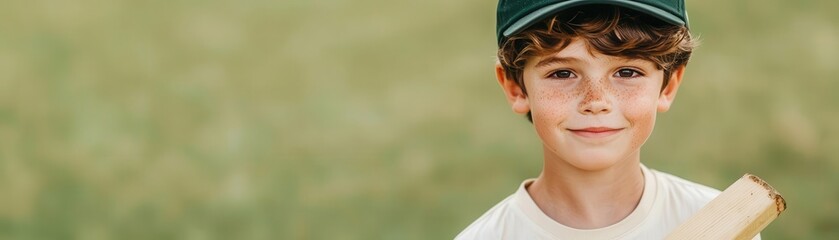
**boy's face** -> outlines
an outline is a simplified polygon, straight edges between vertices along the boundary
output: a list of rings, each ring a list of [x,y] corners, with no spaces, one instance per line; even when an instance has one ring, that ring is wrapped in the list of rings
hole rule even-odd
[[[527,91],[526,97],[512,79],[507,79],[500,65],[495,66],[498,78],[515,112],[523,114],[531,111],[534,126],[544,145],[546,160],[558,160],[580,169],[592,171],[605,169],[623,161],[639,157],[639,149],[653,131],[657,112],[667,111],[674,98],[680,83],[684,67],[674,70],[667,87],[662,91],[664,73],[651,61],[639,59],[630,59],[606,55],[588,49],[583,41],[575,40],[560,52],[528,59],[523,72],[523,78]]]

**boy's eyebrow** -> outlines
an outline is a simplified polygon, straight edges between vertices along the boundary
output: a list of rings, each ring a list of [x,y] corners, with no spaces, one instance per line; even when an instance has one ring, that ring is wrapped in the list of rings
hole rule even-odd
[[[547,65],[558,63],[565,63],[576,62],[580,61],[579,59],[571,57],[564,57],[550,56],[545,58],[538,62],[535,66],[535,68],[543,67]]]

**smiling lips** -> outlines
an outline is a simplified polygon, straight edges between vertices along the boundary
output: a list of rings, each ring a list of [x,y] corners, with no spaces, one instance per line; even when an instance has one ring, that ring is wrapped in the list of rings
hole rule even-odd
[[[618,128],[598,127],[589,127],[591,128],[573,129],[568,129],[574,134],[582,137],[593,138],[598,138],[610,136],[620,132],[624,128]]]

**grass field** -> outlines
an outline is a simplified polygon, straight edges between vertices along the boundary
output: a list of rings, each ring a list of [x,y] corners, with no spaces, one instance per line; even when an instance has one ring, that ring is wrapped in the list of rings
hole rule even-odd
[[[523,179],[536,176],[541,169],[541,145],[529,122],[511,112],[493,78],[495,1],[478,0],[380,1],[365,0],[121,1],[93,0],[45,1],[5,0],[0,8],[0,239],[449,239],[493,205],[512,192]],[[764,239],[839,239],[839,64],[839,1],[721,0],[688,0],[692,32],[703,40],[694,56],[673,110],[659,116],[656,130],[643,149],[642,160],[648,166],[722,189],[748,171],[762,177],[785,195],[789,209],[763,232]]]

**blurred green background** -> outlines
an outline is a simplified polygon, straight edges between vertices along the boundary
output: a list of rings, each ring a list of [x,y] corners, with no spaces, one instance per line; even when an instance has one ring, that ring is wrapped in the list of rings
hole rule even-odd
[[[493,78],[495,1],[481,0],[374,1],[368,0],[120,1],[98,0],[43,1],[3,0],[0,9],[0,239],[449,239],[504,197],[512,193],[523,179],[537,176],[541,166],[541,145],[529,122],[511,112]],[[762,177],[782,192],[790,208],[763,232],[764,239],[839,239],[839,78],[839,1],[688,0],[692,31],[702,39],[672,112],[659,115],[657,128],[643,150],[643,160],[648,166],[722,189],[748,171]]]

